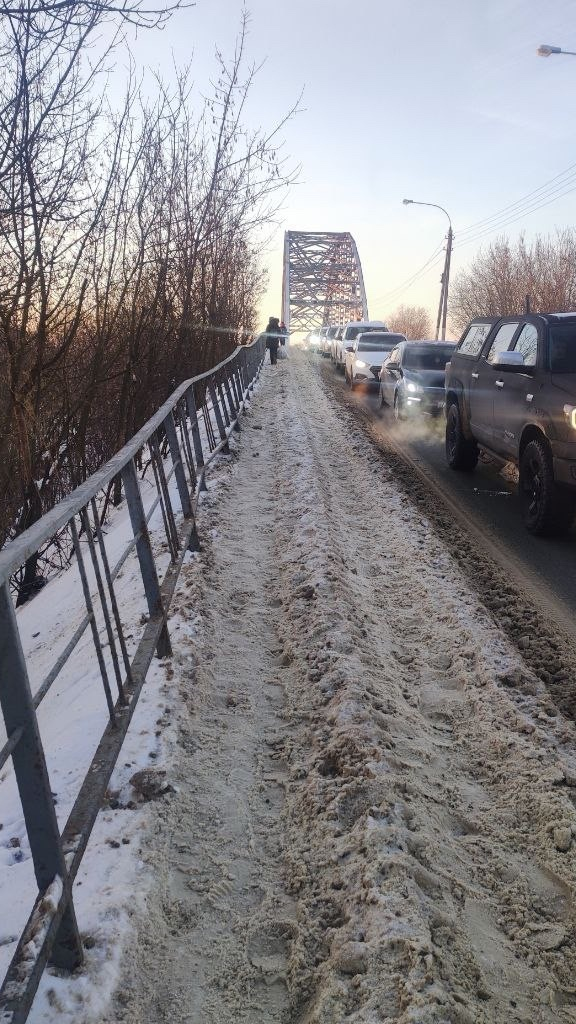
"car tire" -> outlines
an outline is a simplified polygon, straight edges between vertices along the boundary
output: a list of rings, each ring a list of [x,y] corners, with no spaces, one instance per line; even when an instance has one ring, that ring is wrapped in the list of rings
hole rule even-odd
[[[378,408],[379,410],[383,410],[384,406],[384,400],[381,386],[379,386],[378,393],[378,398],[377,402]]]
[[[522,454],[519,469],[519,490],[524,523],[529,532],[537,536],[559,536],[568,532],[573,524],[576,513],[576,495],[571,491],[562,489],[555,483],[552,454],[548,444],[544,438],[536,438],[527,444]]]
[[[407,414],[403,403],[397,391],[394,396],[393,411],[395,420],[398,422],[405,421],[407,417]]]
[[[475,469],[478,461],[479,453],[478,446],[474,440],[469,440],[464,436],[459,408],[456,403],[452,403],[449,407],[447,415],[445,441],[447,463],[451,469],[470,472]]]

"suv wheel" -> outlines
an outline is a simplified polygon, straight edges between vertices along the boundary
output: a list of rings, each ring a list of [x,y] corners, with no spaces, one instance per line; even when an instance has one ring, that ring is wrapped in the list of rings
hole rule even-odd
[[[378,397],[377,401],[378,409],[381,410],[383,409],[385,403],[384,402],[382,388],[380,384],[378,392]]]
[[[446,456],[448,464],[453,470],[473,471],[477,464],[479,455],[478,446],[474,440],[469,440],[464,436],[458,404],[454,403],[449,406],[447,416],[445,442],[446,450]]]
[[[576,496],[568,490],[563,490],[554,482],[553,461],[549,447],[544,439],[535,439],[527,444],[522,454],[519,470],[519,489],[525,526],[533,534],[539,536],[551,536],[565,534],[573,524],[576,511]]]

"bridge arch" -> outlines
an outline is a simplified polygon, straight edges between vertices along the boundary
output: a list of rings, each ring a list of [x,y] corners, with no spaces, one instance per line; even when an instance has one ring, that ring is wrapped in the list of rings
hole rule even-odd
[[[284,322],[291,333],[311,331],[327,324],[337,324],[356,319],[368,319],[368,310],[362,269],[356,244],[350,232],[314,232],[286,231],[284,246],[282,308]]]

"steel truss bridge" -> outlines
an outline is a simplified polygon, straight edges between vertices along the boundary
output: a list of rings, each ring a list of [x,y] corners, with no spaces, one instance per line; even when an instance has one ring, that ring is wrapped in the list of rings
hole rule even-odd
[[[312,232],[286,231],[284,243],[283,287],[282,303],[283,319],[290,333],[311,331],[325,325],[344,323],[351,320],[369,318],[361,265],[355,241],[349,232]]]

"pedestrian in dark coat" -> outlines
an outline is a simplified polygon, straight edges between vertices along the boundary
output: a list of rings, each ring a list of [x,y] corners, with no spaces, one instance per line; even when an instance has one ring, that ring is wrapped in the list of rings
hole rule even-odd
[[[266,346],[270,352],[270,361],[272,365],[276,365],[277,360],[278,349],[280,338],[279,318],[270,317],[265,334],[267,335]]]

